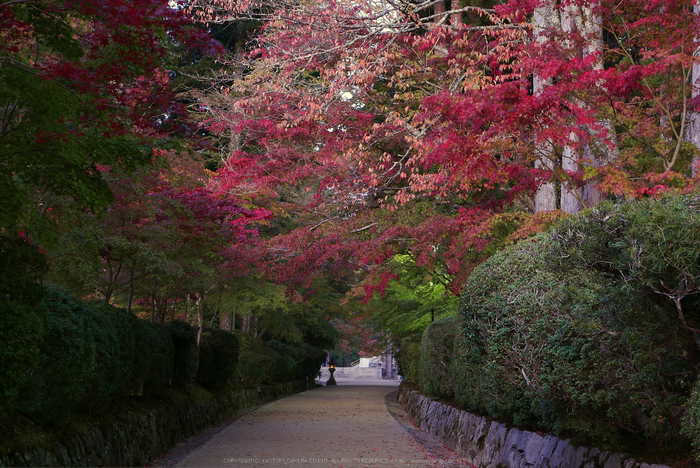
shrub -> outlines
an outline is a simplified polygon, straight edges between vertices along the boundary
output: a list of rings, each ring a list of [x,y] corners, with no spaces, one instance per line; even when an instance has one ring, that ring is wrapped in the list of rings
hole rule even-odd
[[[450,397],[454,394],[450,374],[452,357],[457,326],[457,316],[433,322],[427,327],[422,336],[421,347],[420,373],[421,377],[420,386],[425,393],[434,397]]]
[[[134,336],[131,325],[124,311],[101,303],[93,304],[88,305],[96,312],[90,316],[94,322],[95,360],[96,364],[92,383],[86,394],[83,403],[88,409],[105,403],[116,397],[124,396],[129,394],[129,382],[135,357],[135,349]]]
[[[197,382],[206,389],[213,390],[228,385],[235,376],[240,356],[240,350],[239,337],[228,331],[217,329],[211,330],[206,330],[202,335],[199,358],[199,366],[196,377]]]
[[[515,424],[575,435],[579,442],[589,441],[603,447],[612,447],[626,430],[640,431],[651,437],[673,435],[678,423],[674,407],[683,403],[690,384],[683,376],[690,370],[683,344],[677,339],[682,330],[665,309],[617,280],[592,269],[557,267],[556,250],[550,250],[551,235],[541,235],[495,255],[475,270],[465,285],[460,311],[461,331],[456,343],[453,363],[456,398],[460,404]]]
[[[135,353],[129,381],[130,393],[139,395],[144,394],[157,395],[163,392],[169,385],[172,379],[175,359],[175,348],[171,334],[163,325],[131,317],[129,319],[134,339],[134,346],[137,352]]]
[[[44,337],[46,322],[46,310],[42,303],[46,292],[39,282],[47,268],[46,260],[36,248],[19,239],[0,235],[0,363],[0,421],[18,410],[19,403],[17,399],[22,388],[27,382],[30,370],[38,364],[40,345]]]
[[[325,362],[327,355],[326,351],[315,346],[307,344],[302,344],[299,348],[299,352],[300,358],[296,365],[295,372],[292,377],[292,380],[303,380],[307,378],[312,382],[317,376],[322,364]]]
[[[240,356],[240,364],[236,376],[236,380],[244,385],[255,385],[269,380],[274,373],[276,362],[279,357],[278,353],[272,349],[266,346],[262,340],[258,338],[254,339],[248,334],[242,331],[238,330],[233,332],[239,338],[241,347]]]
[[[299,344],[289,344],[273,340],[266,343],[266,346],[271,349],[276,353],[274,365],[272,371],[271,380],[279,382],[286,382],[296,380],[303,380],[307,378],[312,381],[317,375],[321,365],[326,360],[326,352],[320,349],[305,343]]]
[[[33,370],[25,392],[25,410],[34,414],[41,421],[59,421],[65,419],[83,398],[95,378],[96,362],[96,313],[68,293],[57,289],[49,289],[45,304],[47,311],[47,324],[45,337],[40,347],[41,356],[37,365]]]
[[[421,346],[420,335],[410,335],[400,339],[399,348],[395,355],[396,360],[400,375],[406,380],[412,381],[416,383],[420,383],[420,362]]]
[[[700,387],[696,381],[695,386],[691,395],[686,404],[686,410],[682,420],[682,433],[690,439],[696,452],[696,459],[700,461]]]
[[[39,360],[41,343],[45,335],[46,317],[45,307],[37,306],[32,307],[0,299],[0,360],[1,364],[0,369],[0,420],[7,418],[18,410],[21,403],[17,400],[21,397],[22,389],[27,385],[31,369],[36,368]]]
[[[172,381],[172,384],[178,386],[185,386],[194,383],[199,363],[196,347],[198,329],[182,321],[176,320],[165,323],[165,328],[170,332],[175,349],[175,356]]]
[[[267,376],[267,380],[277,382],[284,382],[294,380],[294,376],[297,364],[297,360],[300,359],[299,349],[294,346],[274,340],[265,343],[265,346],[270,349],[273,357],[273,361],[271,369],[271,374]]]

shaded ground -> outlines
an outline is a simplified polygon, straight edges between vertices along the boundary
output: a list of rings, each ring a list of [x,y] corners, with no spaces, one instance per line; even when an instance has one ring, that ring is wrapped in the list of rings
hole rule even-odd
[[[415,427],[396,400],[397,383],[389,381],[339,381],[337,387],[322,387],[285,398],[259,407],[221,426],[210,429],[178,446],[165,457],[149,465],[156,467],[295,467],[413,467],[417,468],[468,466],[433,437],[422,432]]]

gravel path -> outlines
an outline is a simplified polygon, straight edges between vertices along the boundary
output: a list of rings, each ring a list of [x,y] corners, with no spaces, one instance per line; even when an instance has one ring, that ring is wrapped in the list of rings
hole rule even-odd
[[[165,457],[149,465],[153,467],[219,467],[272,468],[276,467],[321,468],[393,467],[410,468],[441,467],[451,468],[463,466],[455,454],[447,449],[436,439],[417,429],[396,401],[396,384],[383,381],[339,381],[337,387],[321,387],[266,404],[236,418],[219,427],[212,428],[178,446]]]

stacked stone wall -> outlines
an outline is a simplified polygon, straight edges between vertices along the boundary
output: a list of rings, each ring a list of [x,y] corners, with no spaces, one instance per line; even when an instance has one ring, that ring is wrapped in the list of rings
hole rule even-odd
[[[453,451],[473,467],[486,468],[669,468],[664,465],[643,463],[635,460],[629,453],[613,453],[595,448],[573,446],[569,441],[552,436],[510,427],[502,423],[488,419],[428,398],[415,391],[402,386],[399,392],[398,399],[400,404],[420,429],[442,440],[446,447]]]

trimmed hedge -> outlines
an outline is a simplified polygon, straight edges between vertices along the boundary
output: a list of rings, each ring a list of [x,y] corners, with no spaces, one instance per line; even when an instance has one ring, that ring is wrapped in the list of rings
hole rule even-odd
[[[178,320],[165,323],[166,330],[170,333],[175,349],[175,356],[172,380],[172,384],[178,386],[185,386],[194,383],[199,364],[199,360],[196,347],[198,329],[185,322]]]
[[[0,299],[0,336],[4,339],[0,345],[0,355],[7,364],[0,370],[2,401],[0,405],[0,421],[5,420],[20,411],[39,423],[61,425],[74,413],[96,410],[121,397],[132,395],[160,395],[170,386],[188,387],[193,384],[200,360],[195,347],[197,330],[184,322],[174,322],[163,325],[127,316],[125,311],[100,303],[84,303],[65,291],[50,287],[39,287],[33,306]],[[212,330],[204,334],[202,344],[202,368],[197,380],[207,389],[217,389],[230,384],[235,376],[239,353],[239,338],[223,330]]]
[[[46,326],[46,310],[42,303],[45,293],[44,289],[39,283],[48,266],[38,249],[19,239],[0,235],[0,363],[0,421],[15,412],[21,404],[19,400],[30,376],[30,370],[37,365],[40,355],[40,345],[44,338]]]
[[[104,404],[112,399],[130,394],[129,383],[135,361],[136,350],[133,326],[124,311],[107,306],[98,308],[92,306],[95,313],[90,316],[94,323],[93,336],[95,347],[95,368],[92,382],[86,393],[82,404],[88,408]]]
[[[278,341],[272,340],[265,344],[276,353],[275,358],[276,359],[272,376],[272,380],[276,382],[283,382],[309,379],[313,380],[318,373],[322,364],[325,360],[326,354],[323,350],[307,344],[296,344],[292,345]]]
[[[134,349],[139,351],[135,354],[129,384],[131,394],[141,395],[146,394],[159,395],[171,384],[176,353],[171,334],[166,328],[159,324],[134,318],[130,318],[134,339]]]
[[[451,375],[452,357],[458,324],[457,316],[433,322],[427,327],[422,336],[420,360],[421,376],[420,386],[427,395],[434,397],[452,397],[454,393]]]
[[[256,385],[266,381],[274,375],[275,363],[279,356],[275,351],[268,347],[259,339],[254,339],[248,334],[240,330],[235,330],[233,333],[239,338],[240,350],[240,363],[236,375],[237,382],[243,385]]]
[[[558,267],[557,251],[550,248],[552,236],[541,235],[496,254],[475,270],[465,285],[460,314],[462,329],[456,344],[453,365],[456,399],[462,405],[517,425],[547,430],[562,435],[574,435],[577,442],[585,442],[608,448],[618,444],[625,433],[640,432],[650,439],[678,436],[679,412],[693,383],[686,376],[692,374],[684,343],[678,339],[683,333],[677,320],[650,297],[637,293],[616,278],[592,269]]]
[[[409,335],[401,339],[395,357],[399,372],[403,379],[414,382],[418,385],[421,381],[421,368],[420,364],[421,348],[421,335]]]
[[[26,401],[23,409],[31,414],[35,419],[44,421],[65,420],[83,399],[95,381],[97,365],[97,349],[96,336],[98,332],[96,313],[65,291],[49,289],[45,304],[47,311],[47,326],[43,341],[40,347],[40,358],[37,366],[33,369],[25,391]]]
[[[197,383],[209,390],[214,390],[231,384],[235,376],[240,357],[240,348],[239,337],[228,331],[217,329],[203,331],[200,349],[198,370],[196,376]]]

